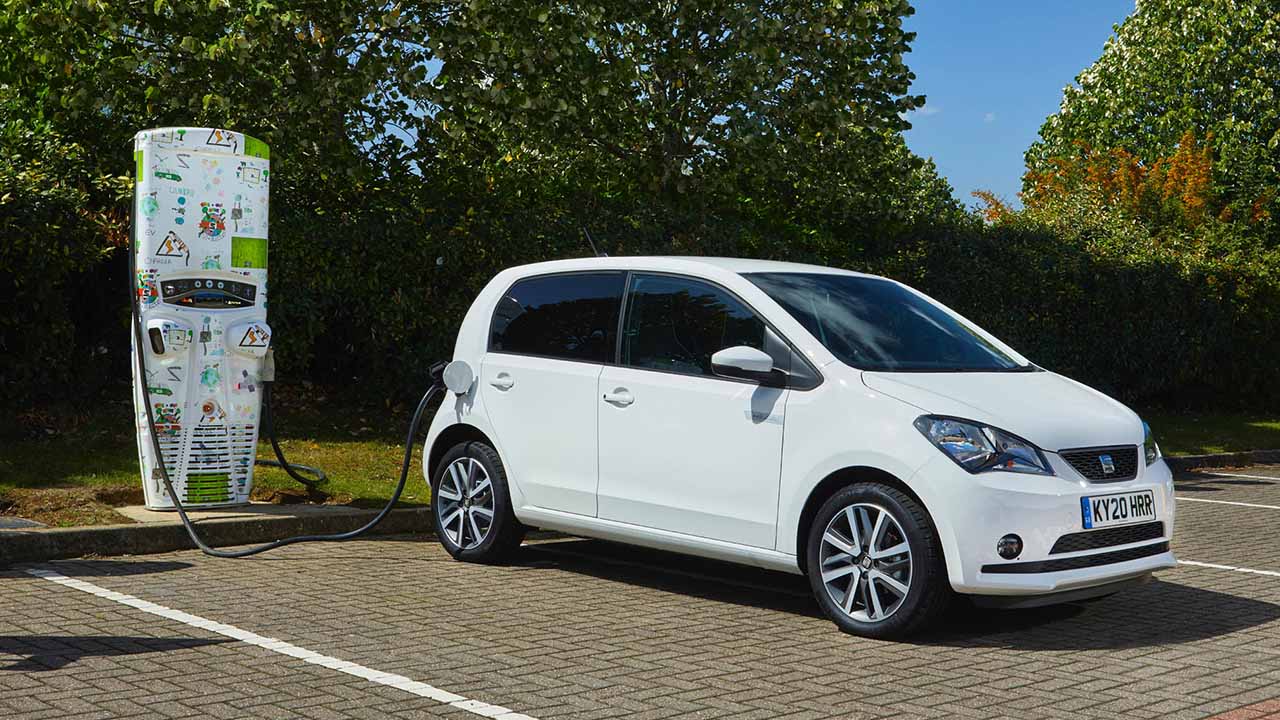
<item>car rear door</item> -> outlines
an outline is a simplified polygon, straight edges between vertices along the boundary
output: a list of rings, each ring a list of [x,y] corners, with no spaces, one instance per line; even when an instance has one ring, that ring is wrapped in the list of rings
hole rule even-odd
[[[605,366],[600,377],[599,410],[599,516],[604,519],[762,548],[774,548],[786,389],[714,376],[711,371],[710,354],[729,346],[746,345],[766,350],[770,329],[749,307],[722,287],[697,279],[673,275],[632,273],[628,291],[618,365]]]
[[[480,376],[482,398],[501,447],[507,473],[522,493],[526,505],[590,516],[596,516],[598,379],[604,363],[613,358],[625,274],[621,272],[580,272],[529,277],[516,281],[497,303],[491,324],[488,350],[483,361]]]

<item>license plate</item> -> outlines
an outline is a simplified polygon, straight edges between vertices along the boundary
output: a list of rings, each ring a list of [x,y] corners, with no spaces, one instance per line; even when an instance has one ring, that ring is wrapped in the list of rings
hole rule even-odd
[[[1154,496],[1151,490],[1096,496],[1081,497],[1082,522],[1084,529],[1101,528],[1155,520]]]

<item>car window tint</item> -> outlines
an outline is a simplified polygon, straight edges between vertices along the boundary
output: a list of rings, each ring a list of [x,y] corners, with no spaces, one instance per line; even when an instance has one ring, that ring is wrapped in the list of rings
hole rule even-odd
[[[936,304],[900,285],[881,278],[829,273],[749,273],[744,276],[771,297],[842,362],[863,370],[901,372],[1034,371],[1036,366],[1020,363],[989,340]]]
[[[527,278],[514,284],[498,303],[492,320],[489,347],[491,351],[534,355],[587,362],[603,363],[612,361],[615,348],[617,323],[625,276],[622,272],[565,274]]]
[[[705,282],[679,277],[636,274],[633,278],[628,299],[622,349],[622,363],[629,366],[689,374],[712,376],[711,355],[724,348],[742,345],[764,350],[765,324],[751,310],[725,291]]]

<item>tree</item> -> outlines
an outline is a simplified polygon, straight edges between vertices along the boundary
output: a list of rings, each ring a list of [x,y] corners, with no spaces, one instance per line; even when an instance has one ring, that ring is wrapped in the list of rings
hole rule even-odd
[[[1276,215],[1277,190],[1280,186],[1280,13],[1274,0],[1139,0],[1135,12],[1116,28],[1099,59],[1076,78],[1076,85],[1065,88],[1061,110],[1047,119],[1025,157],[1030,172],[1023,190],[1032,190],[1037,177],[1052,171],[1057,160],[1123,150],[1136,162],[1150,167],[1160,158],[1174,156],[1185,135],[1213,139],[1213,192],[1231,207],[1234,217]]]
[[[902,30],[907,0],[597,0],[587,3],[520,3],[462,0],[6,0],[0,14],[0,127],[33,119],[47,132],[49,157],[73,145],[84,187],[132,168],[129,140],[139,129],[169,125],[230,127],[268,142],[272,161],[271,251],[273,315],[288,376],[330,381],[372,376],[386,385],[409,381],[439,349],[443,353],[476,288],[503,266],[584,253],[583,224],[609,252],[741,253],[858,264],[869,238],[886,247],[937,209],[955,210],[946,185],[901,139],[905,113],[924,101],[907,93],[912,76],[902,61],[913,35]],[[93,216],[128,217],[128,197],[98,191],[87,195]],[[95,259],[112,244],[91,233],[66,234]],[[0,133],[0,157],[16,156],[5,143],[26,143],[27,133]],[[75,266],[66,284],[87,287],[98,277]],[[106,341],[112,358],[126,355],[127,332]],[[10,183],[32,203],[40,201],[33,182]],[[71,307],[46,307],[39,309],[79,322]],[[122,326],[128,307],[105,304]],[[116,288],[103,285],[95,297],[117,298]],[[37,234],[53,229],[55,219],[42,218]]]
[[[128,140],[138,129],[169,125],[232,127],[260,138],[288,160],[284,168],[327,175],[358,173],[381,141],[400,146],[397,120],[410,110],[403,91],[423,78],[426,49],[418,42],[423,30],[394,7],[357,0],[336,0],[283,8],[265,0],[232,3],[228,0],[160,0],[117,2],[101,0],[13,0],[0,11],[0,84],[19,90],[29,113],[54,123],[62,134],[94,148],[106,168],[127,167]]]
[[[925,98],[906,94],[912,76],[902,60],[915,34],[903,31],[901,19],[913,11],[905,0],[708,0],[693,2],[638,0],[527,5],[518,9],[496,0],[450,4],[428,31],[428,45],[443,64],[431,90],[442,108],[435,118],[454,138],[467,138],[487,151],[489,157],[528,163],[560,162],[586,153],[608,179],[633,182],[669,201],[703,189],[732,156],[735,162],[781,160],[780,146],[811,143],[861,129],[894,133],[909,127],[902,114],[922,104]]]

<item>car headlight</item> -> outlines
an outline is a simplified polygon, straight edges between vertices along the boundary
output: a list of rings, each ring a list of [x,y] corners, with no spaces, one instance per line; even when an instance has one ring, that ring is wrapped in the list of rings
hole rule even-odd
[[[1144,436],[1143,448],[1147,466],[1152,464],[1161,457],[1161,452],[1155,440],[1150,426],[1145,421],[1143,422]]]
[[[971,421],[935,416],[921,416],[914,423],[915,427],[932,443],[962,467],[972,473],[1000,471],[1046,475],[1054,474],[1040,450],[1029,442],[997,428]]]

